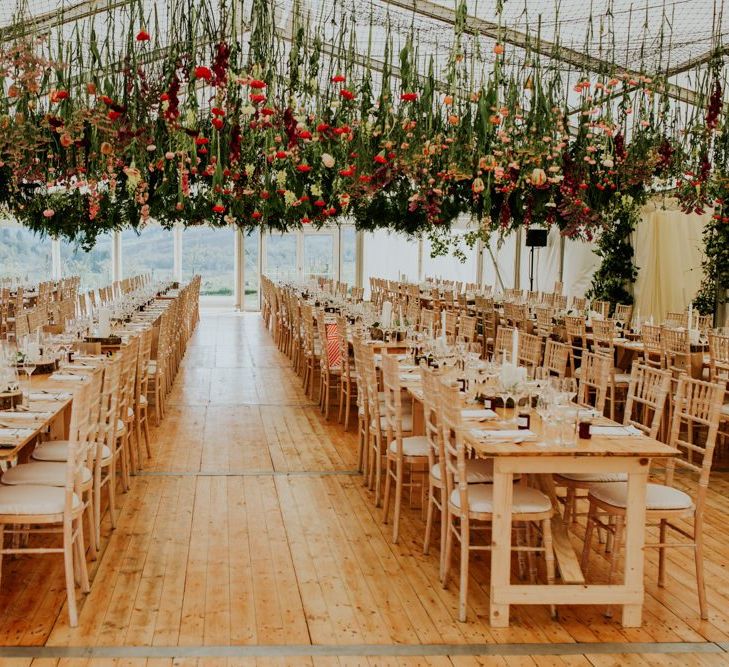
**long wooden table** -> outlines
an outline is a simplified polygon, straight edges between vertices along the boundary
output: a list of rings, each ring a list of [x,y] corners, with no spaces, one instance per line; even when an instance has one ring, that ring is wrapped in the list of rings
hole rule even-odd
[[[472,430],[499,430],[499,420],[483,422],[464,420],[464,440],[477,456],[493,459],[494,463],[490,596],[490,622],[493,627],[508,627],[510,604],[607,604],[623,605],[622,622],[624,627],[637,627],[641,625],[644,590],[644,543],[646,512],[646,493],[651,459],[674,457],[679,451],[656,440],[643,436],[594,436],[588,440],[575,439],[575,446],[561,446],[545,441],[543,427],[539,416],[533,413],[531,428],[537,438],[519,443],[509,442],[487,442],[475,435]],[[552,473],[570,473],[623,472],[628,474],[628,506],[626,514],[624,556],[624,580],[612,585],[586,583],[580,564],[569,539],[568,528],[561,519]],[[512,530],[512,499],[515,474],[535,474],[541,489],[551,498],[555,513],[552,521],[554,550],[562,584],[547,585],[511,583]],[[409,392],[420,409],[413,412],[422,413],[422,388],[419,380],[411,375],[402,384]],[[609,419],[603,418],[594,422],[601,425],[615,425]],[[419,420],[414,419],[414,428],[418,429]]]

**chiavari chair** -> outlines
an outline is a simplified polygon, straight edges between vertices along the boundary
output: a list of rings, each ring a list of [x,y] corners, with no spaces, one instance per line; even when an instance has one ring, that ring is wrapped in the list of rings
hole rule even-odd
[[[582,356],[587,349],[587,343],[586,324],[584,318],[580,316],[565,316],[565,328],[567,343],[570,348],[570,373],[574,376],[581,362]]]
[[[520,332],[518,343],[518,358],[517,363],[528,368],[535,368],[542,365],[542,340],[539,336]]]
[[[336,331],[332,339],[328,334],[324,311],[319,309],[316,313],[317,330],[321,348],[320,359],[320,369],[319,401],[320,409],[328,420],[329,416],[331,395],[332,391],[339,392],[342,369],[341,360],[338,365],[331,364],[330,351],[335,352],[339,357],[340,343]]]
[[[420,323],[418,329],[420,331],[429,333],[434,337],[437,335],[434,311],[429,309],[421,309],[420,318]]]
[[[152,338],[153,332],[149,327],[140,333],[139,344],[134,406],[134,419],[135,437],[138,453],[138,461],[142,460],[141,446],[143,438],[147,459],[152,457],[149,433],[148,414],[148,399],[149,377],[147,370],[151,355]]]
[[[599,314],[603,318],[608,318],[610,314],[610,302],[606,301],[595,300],[591,302],[590,306],[590,310],[594,312]]]
[[[593,349],[595,353],[605,356],[610,360],[611,366],[610,380],[608,387],[608,399],[610,403],[610,411],[609,415],[611,419],[615,420],[615,409],[619,398],[618,391],[623,392],[627,389],[629,379],[629,375],[620,371],[614,367],[615,356],[615,340],[617,333],[615,319],[593,320],[593,341],[594,345]]]
[[[587,299],[584,297],[580,297],[574,296],[572,298],[571,307],[574,311],[583,312],[587,309]]]
[[[636,427],[650,438],[657,438],[662,422],[671,381],[671,376],[669,372],[653,368],[635,361],[632,366],[623,424]],[[566,487],[564,521],[568,525],[577,519],[576,505],[578,500],[587,498],[587,494],[579,495],[579,491],[587,492],[596,484],[623,481],[627,480],[626,473],[606,472],[597,473],[564,473],[553,476],[556,487]]]
[[[688,313],[684,312],[668,312],[663,323],[665,327],[677,329],[678,328],[682,328],[686,329],[688,326]]]
[[[314,323],[314,316],[312,307],[307,304],[302,306],[303,333],[304,339],[303,353],[304,361],[304,376],[303,380],[305,393],[313,399],[316,378],[316,374],[320,367],[320,344],[318,340]]]
[[[724,382],[725,383],[729,382],[729,335],[712,332],[708,332],[709,356],[710,360],[709,365],[710,381],[716,383]],[[729,402],[725,397],[725,402],[721,409],[720,420],[720,434],[723,440],[729,439]]]
[[[555,294],[552,303],[552,307],[560,311],[564,311],[567,310],[568,298],[567,296],[559,294]]]
[[[608,395],[612,362],[607,356],[590,352],[584,352],[580,368],[579,379],[578,404],[591,407],[604,414],[606,400]]]
[[[536,309],[537,325],[537,331],[538,335],[545,339],[549,338],[552,334],[554,329],[553,320],[554,312],[552,308],[548,306],[541,306]]]
[[[421,490],[421,497],[424,504],[425,487],[424,475],[428,473],[425,469],[429,452],[428,437],[420,435],[404,437],[404,431],[412,432],[412,414],[410,414],[408,429],[405,428],[406,414],[403,409],[402,398],[402,388],[400,382],[400,363],[394,355],[382,354],[382,372],[385,401],[384,415],[386,444],[385,461],[385,488],[383,506],[383,515],[384,523],[388,523],[392,486],[393,482],[395,486],[393,504],[393,542],[398,543],[403,490],[408,488],[412,495],[412,490],[418,486]],[[420,478],[419,485],[415,480],[416,476]],[[406,468],[408,473],[408,482],[405,477]]]
[[[469,484],[466,447],[464,442],[460,395],[457,388],[440,386],[439,412],[445,456],[444,465],[446,484],[447,510],[446,549],[444,557],[443,587],[447,587],[454,538],[460,543],[459,621],[467,621],[467,604],[470,554],[474,551],[487,551],[491,550],[490,539],[483,544],[474,543],[473,536],[480,529],[490,530],[494,509],[492,484]],[[555,567],[551,529],[553,510],[550,499],[540,491],[522,484],[514,485],[512,497],[512,521],[514,525],[522,523],[535,526],[541,533],[541,546],[526,545],[514,547],[518,551],[531,553],[538,552],[544,554],[548,584],[554,583]]]
[[[721,408],[726,388],[723,383],[711,383],[690,379],[685,373],[679,377],[675,398],[669,443],[681,453],[665,461],[664,484],[648,483],[646,497],[647,523],[659,526],[659,542],[647,542],[645,548],[659,548],[658,585],[665,585],[667,548],[689,548],[694,552],[700,613],[702,619],[708,619],[703,560],[703,519]],[[587,575],[593,530],[598,527],[613,533],[613,547],[610,554],[609,585],[615,573],[622,545],[628,496],[628,482],[613,482],[594,486],[589,493],[590,504],[582,560],[582,569]],[[668,530],[673,531],[687,541],[668,541]]]
[[[613,317],[616,322],[618,322],[626,329],[630,327],[632,321],[633,311],[633,306],[624,304],[616,304]]]
[[[543,367],[548,370],[550,374],[562,378],[566,376],[568,368],[570,349],[568,345],[548,338],[545,345]]]
[[[644,363],[652,367],[660,369],[665,368],[665,362],[663,345],[661,339],[662,327],[644,324],[641,327],[641,339],[643,346],[643,359]]]
[[[510,360],[513,352],[513,340],[515,329],[511,327],[502,326],[498,328],[494,344],[493,355],[493,360],[501,360],[505,357]]]
[[[474,342],[476,338],[477,322],[477,318],[469,315],[462,314],[460,318],[458,329],[458,336],[464,338],[469,343]]]
[[[78,626],[78,615],[75,586],[78,582],[82,593],[89,593],[90,585],[86,561],[82,519],[86,504],[83,499],[84,489],[88,484],[88,468],[89,450],[94,448],[87,438],[79,437],[69,441],[66,450],[65,472],[63,484],[59,486],[37,484],[7,485],[0,486],[0,556],[27,553],[39,554],[62,553],[64,558],[64,569],[70,627]],[[46,534],[53,533],[62,535],[62,546],[27,546],[14,542],[5,547],[3,537],[6,533],[10,535]],[[74,420],[73,414],[88,416],[89,406],[94,400],[92,382],[84,382],[75,395],[72,413],[71,433],[78,433],[78,422]]]

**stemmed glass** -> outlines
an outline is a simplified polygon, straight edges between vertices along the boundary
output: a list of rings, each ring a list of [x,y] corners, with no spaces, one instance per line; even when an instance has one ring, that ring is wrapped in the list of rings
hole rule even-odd
[[[37,366],[36,361],[30,358],[29,354],[25,354],[22,362],[22,366],[23,370],[26,374],[28,379],[28,400],[27,402],[29,407],[30,404],[30,400],[32,385],[31,377]]]

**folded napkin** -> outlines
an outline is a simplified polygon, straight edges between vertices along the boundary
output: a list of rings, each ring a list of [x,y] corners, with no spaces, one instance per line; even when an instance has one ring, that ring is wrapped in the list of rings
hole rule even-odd
[[[34,429],[22,428],[8,428],[2,427],[0,430],[0,440],[17,439],[26,437],[34,432]]]
[[[18,411],[17,411],[0,411],[0,421],[6,418],[21,421],[41,421],[50,418],[53,413],[49,412]]]
[[[400,380],[404,382],[412,382],[420,380],[420,375],[416,373],[400,373]]]
[[[54,380],[63,381],[83,381],[87,379],[87,376],[68,373],[57,372],[51,375],[50,379]]]
[[[637,428],[631,425],[625,426],[601,426],[591,425],[591,432],[593,436],[614,437],[634,437],[643,435],[643,433]]]
[[[536,434],[529,429],[521,430],[516,429],[502,430],[490,430],[472,429],[471,434],[480,440],[488,442],[521,442],[528,439],[536,439]]]
[[[72,394],[67,392],[30,392],[30,401],[51,401],[56,400],[60,401],[64,400],[68,400],[72,398]]]
[[[461,411],[461,414],[464,419],[493,419],[499,417],[495,411],[488,409],[466,409]]]

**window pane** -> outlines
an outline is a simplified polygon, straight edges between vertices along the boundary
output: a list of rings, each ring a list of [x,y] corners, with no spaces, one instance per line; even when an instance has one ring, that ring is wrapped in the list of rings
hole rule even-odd
[[[50,280],[52,273],[51,242],[50,238],[42,238],[30,230],[20,226],[13,226],[0,228],[0,274],[7,276],[27,277],[29,281],[36,282]]]
[[[355,285],[356,281],[356,231],[354,227],[350,226],[341,226],[341,260],[340,271],[341,281],[351,286]]]
[[[112,234],[105,234],[98,237],[96,244],[90,251],[86,252],[82,248],[66,242],[61,242],[61,262],[63,276],[81,275],[81,290],[87,290],[110,285],[112,281]]]
[[[259,309],[259,269],[260,235],[257,230],[251,234],[244,236],[244,296],[243,305],[244,309]]]
[[[332,234],[304,234],[304,264],[303,271],[304,277],[315,276],[333,277],[334,269],[334,256],[333,252],[334,244],[334,239]]]
[[[182,248],[182,272],[184,281],[188,281],[196,274],[201,274],[201,296],[232,296],[234,285],[234,232],[233,228],[218,229],[205,226],[186,229],[183,233]]]
[[[296,257],[296,236],[292,234],[284,234],[280,235],[271,235],[267,237],[266,244],[266,274],[270,279],[275,280],[295,278],[297,274]]]
[[[124,278],[151,272],[153,280],[171,279],[174,268],[174,252],[173,233],[153,224],[143,228],[139,235],[133,230],[126,230],[122,232],[122,274]]]

